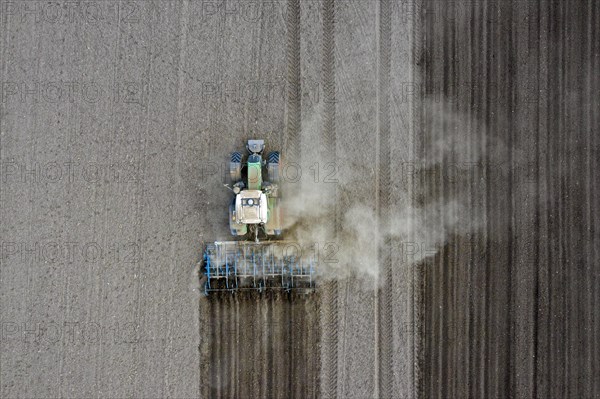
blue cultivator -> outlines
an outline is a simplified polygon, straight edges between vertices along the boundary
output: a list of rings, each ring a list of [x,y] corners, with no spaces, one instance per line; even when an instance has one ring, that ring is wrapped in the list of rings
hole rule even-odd
[[[263,291],[271,289],[287,291],[300,290],[311,292],[314,287],[316,257],[312,254],[302,254],[298,245],[284,241],[266,242],[257,243],[249,241],[232,241],[230,242],[217,242],[206,245],[204,256],[204,272],[206,276],[205,293],[215,292],[249,290]]]

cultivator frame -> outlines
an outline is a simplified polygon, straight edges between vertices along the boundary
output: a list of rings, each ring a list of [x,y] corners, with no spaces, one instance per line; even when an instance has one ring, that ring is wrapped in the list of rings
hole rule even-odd
[[[312,292],[315,287],[315,275],[316,255],[299,253],[299,245],[289,242],[281,241],[263,242],[257,243],[249,241],[223,241],[206,244],[204,252],[204,272],[206,279],[204,290],[206,295],[212,292],[235,292],[245,290],[257,291],[262,292],[267,290]]]

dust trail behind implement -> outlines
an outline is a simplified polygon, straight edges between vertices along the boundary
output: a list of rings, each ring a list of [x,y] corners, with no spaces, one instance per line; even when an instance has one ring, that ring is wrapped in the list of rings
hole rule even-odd
[[[216,293],[201,301],[200,312],[205,313],[199,317],[209,322],[200,326],[201,342],[201,397],[226,397],[313,398],[318,396],[319,352],[319,338],[318,307],[319,295],[289,294],[281,292],[241,292],[233,295],[229,293]]]

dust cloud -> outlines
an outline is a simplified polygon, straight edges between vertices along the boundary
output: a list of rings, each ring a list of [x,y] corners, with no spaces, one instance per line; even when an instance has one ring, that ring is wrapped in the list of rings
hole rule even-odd
[[[315,179],[315,173],[304,173],[299,181],[284,180],[283,201],[285,238],[299,243],[302,247],[319,246],[318,276],[323,280],[354,277],[376,285],[379,281],[381,252],[387,244],[399,248],[392,263],[395,267],[415,265],[429,257],[435,256],[447,243],[451,236],[475,233],[484,224],[480,204],[472,201],[464,188],[483,172],[477,166],[485,149],[481,142],[481,137],[474,137],[472,132],[485,135],[485,130],[481,123],[437,103],[425,104],[439,129],[432,133],[419,152],[428,156],[414,156],[409,168],[399,164],[392,167],[393,173],[400,175],[393,189],[393,196],[404,200],[391,202],[389,209],[378,209],[374,193],[373,200],[352,202],[351,197],[339,195],[356,187],[357,182],[372,181],[371,192],[376,193],[375,179],[366,179],[354,172],[354,166],[346,168],[344,164],[336,164],[340,169],[334,182]],[[316,109],[303,126],[301,134],[303,142],[302,157],[311,161],[301,168],[313,172],[315,163],[322,167],[331,162],[329,155],[316,150],[312,144],[322,142],[320,109]],[[452,181],[444,184],[453,185],[444,196],[431,191],[444,179],[444,166],[450,163],[471,165],[470,169],[453,167]],[[505,149],[501,142],[493,144],[501,153]],[[385,216],[385,223],[378,223],[378,212]],[[408,135],[410,132],[393,132],[398,135]]]

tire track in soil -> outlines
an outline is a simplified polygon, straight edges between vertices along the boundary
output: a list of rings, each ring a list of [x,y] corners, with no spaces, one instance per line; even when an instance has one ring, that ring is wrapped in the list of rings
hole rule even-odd
[[[414,397],[423,399],[425,390],[424,367],[424,355],[428,343],[426,339],[425,310],[426,275],[428,268],[420,264],[414,266],[414,278],[413,285],[414,289],[413,337],[413,370]],[[413,101],[412,112],[415,123],[413,133],[414,137],[413,152],[414,159],[422,159],[423,137],[422,132],[425,114],[419,100]],[[425,66],[427,53],[424,47],[426,29],[421,29],[419,18],[412,18],[412,50],[414,57],[414,63]],[[419,178],[412,178],[411,183],[411,189],[412,193],[411,204],[415,208],[419,206],[419,198],[416,194],[417,188],[423,186]],[[419,81],[423,86],[426,82],[424,77],[419,77],[419,69],[415,65],[411,81],[415,82]],[[414,9],[420,9],[424,7],[421,1],[417,1]]]
[[[286,111],[286,135],[283,141],[287,159],[291,162],[300,163],[301,157],[300,124],[301,126],[301,80],[300,57],[301,44],[300,37],[300,0],[288,0],[287,14],[287,88]]]
[[[381,0],[379,4],[378,71],[378,135],[377,202],[378,225],[380,234],[389,230],[389,221],[391,197],[391,172],[390,168],[391,158],[390,125],[390,104],[389,100],[391,49],[391,13],[390,0]],[[393,356],[393,314],[392,310],[393,300],[393,289],[392,266],[391,239],[386,236],[383,248],[378,249],[379,264],[381,269],[380,274],[384,280],[377,294],[377,367],[376,396],[383,398],[392,398]]]
[[[323,139],[324,159],[336,161],[335,87],[335,0],[323,0],[323,4],[322,79],[324,108],[323,113]],[[325,398],[337,398],[338,372],[338,285],[337,281],[326,282],[320,289],[322,293],[321,310],[321,320],[323,324],[323,341],[321,349],[322,356],[321,367],[321,395]],[[328,195],[333,195],[336,199],[332,215],[333,225],[332,239],[335,243],[338,229],[337,204],[337,191],[334,185]]]
[[[423,317],[424,313],[425,274],[426,268],[418,264],[413,266],[413,301],[412,330],[413,358],[412,365],[413,397],[418,398],[424,397],[423,362],[423,354],[426,343],[424,334],[425,330]],[[423,30],[418,18],[414,17],[410,19],[412,26],[410,36],[412,43],[410,47],[413,55],[413,67],[410,80],[424,84],[417,65],[424,63],[425,51],[423,44]],[[412,133],[413,139],[410,159],[420,159],[420,153],[422,142],[421,128],[423,124],[423,113],[421,105],[417,98],[411,105],[411,111],[414,123]],[[412,178],[409,183],[411,192],[410,205],[414,208],[418,208],[417,188],[421,186],[418,179]],[[415,1],[415,9],[423,9],[422,1]],[[405,255],[401,249],[402,260]],[[412,241],[414,237],[408,237]]]
[[[209,334],[210,342],[201,349],[210,364],[206,364],[208,380],[202,381],[201,397],[230,398],[236,397],[245,398],[257,397],[280,398],[318,398],[317,374],[319,362],[315,344],[319,338],[317,314],[318,294],[313,294],[307,297],[302,294],[278,292],[241,292],[233,295],[229,293],[216,293],[205,299],[202,306],[211,317],[211,323],[203,328],[203,332]],[[270,358],[268,368],[261,367],[266,361],[265,357]]]

